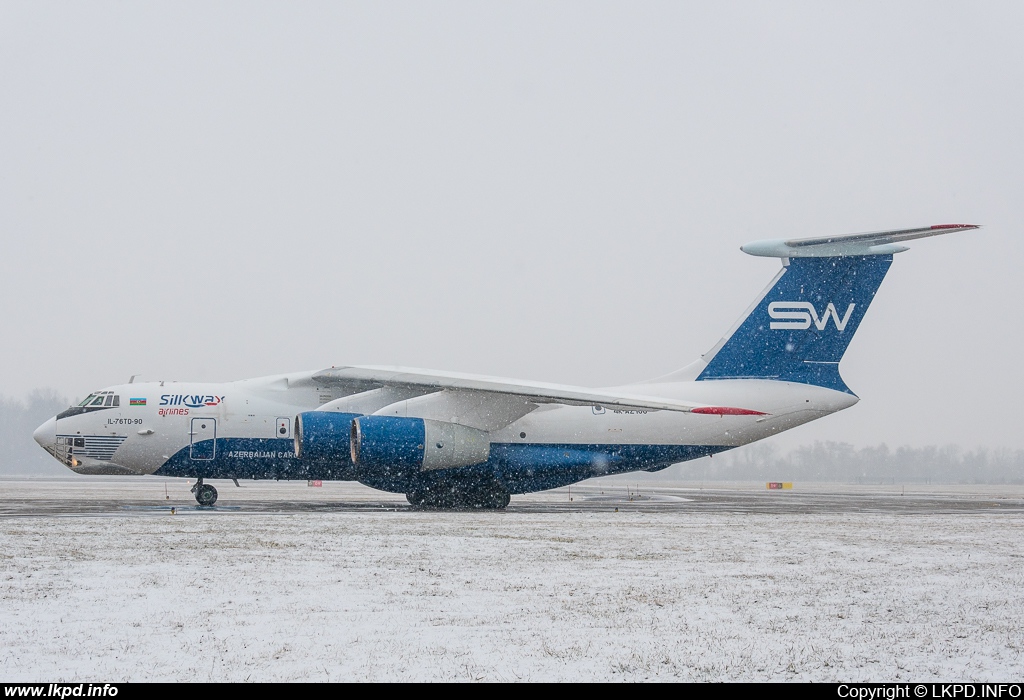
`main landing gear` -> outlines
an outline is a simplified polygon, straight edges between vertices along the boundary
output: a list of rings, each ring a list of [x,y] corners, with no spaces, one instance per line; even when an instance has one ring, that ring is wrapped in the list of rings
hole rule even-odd
[[[200,506],[213,506],[216,502],[218,498],[218,494],[215,487],[204,483],[202,478],[198,478],[191,490]]]
[[[494,510],[503,509],[510,503],[510,493],[498,488],[484,488],[468,490],[440,488],[436,487],[413,491],[406,494],[407,500],[413,507],[432,510],[437,509],[473,510],[480,509]]]

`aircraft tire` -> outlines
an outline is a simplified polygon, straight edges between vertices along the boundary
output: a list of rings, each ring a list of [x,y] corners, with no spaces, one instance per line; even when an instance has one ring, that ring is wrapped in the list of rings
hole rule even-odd
[[[444,490],[439,492],[423,491],[411,491],[405,495],[407,500],[414,508],[445,510],[503,509],[510,504],[510,494],[502,489],[495,488],[466,491],[456,490]]]
[[[479,505],[474,504],[475,507],[487,509],[504,509],[510,504],[510,493],[503,491],[495,490],[482,495],[485,496],[478,501]]]
[[[196,500],[200,506],[213,506],[216,502],[218,498],[218,494],[216,488],[208,484],[204,484],[196,490]]]

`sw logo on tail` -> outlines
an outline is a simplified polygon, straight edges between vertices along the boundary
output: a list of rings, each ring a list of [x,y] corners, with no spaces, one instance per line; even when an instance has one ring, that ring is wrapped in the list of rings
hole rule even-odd
[[[809,302],[789,301],[770,302],[768,309],[768,313],[771,318],[784,320],[770,322],[770,329],[774,330],[793,329],[808,329],[812,322],[818,330],[825,330],[830,316],[834,321],[837,331],[842,332],[845,328],[855,306],[854,302],[849,304],[843,317],[840,317],[833,303],[829,303],[820,319],[813,304]],[[789,309],[803,309],[802,311],[788,310]]]

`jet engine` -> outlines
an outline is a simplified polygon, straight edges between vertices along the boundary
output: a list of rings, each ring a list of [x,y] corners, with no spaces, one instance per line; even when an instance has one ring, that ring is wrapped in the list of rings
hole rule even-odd
[[[351,421],[351,460],[362,471],[377,469],[407,469],[422,471],[454,468],[484,463],[490,458],[490,438],[487,432],[452,423],[418,418],[383,416],[361,416]]]
[[[299,414],[295,420],[294,440],[296,456],[308,465],[337,467],[351,467],[351,457],[350,438],[352,421],[361,414],[326,411],[311,411]]]

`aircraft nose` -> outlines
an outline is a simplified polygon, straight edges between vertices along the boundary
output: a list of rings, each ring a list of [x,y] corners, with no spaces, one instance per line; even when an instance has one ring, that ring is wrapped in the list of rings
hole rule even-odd
[[[51,450],[54,445],[56,437],[56,418],[50,418],[36,429],[33,433],[33,439],[41,446],[45,449]]]

